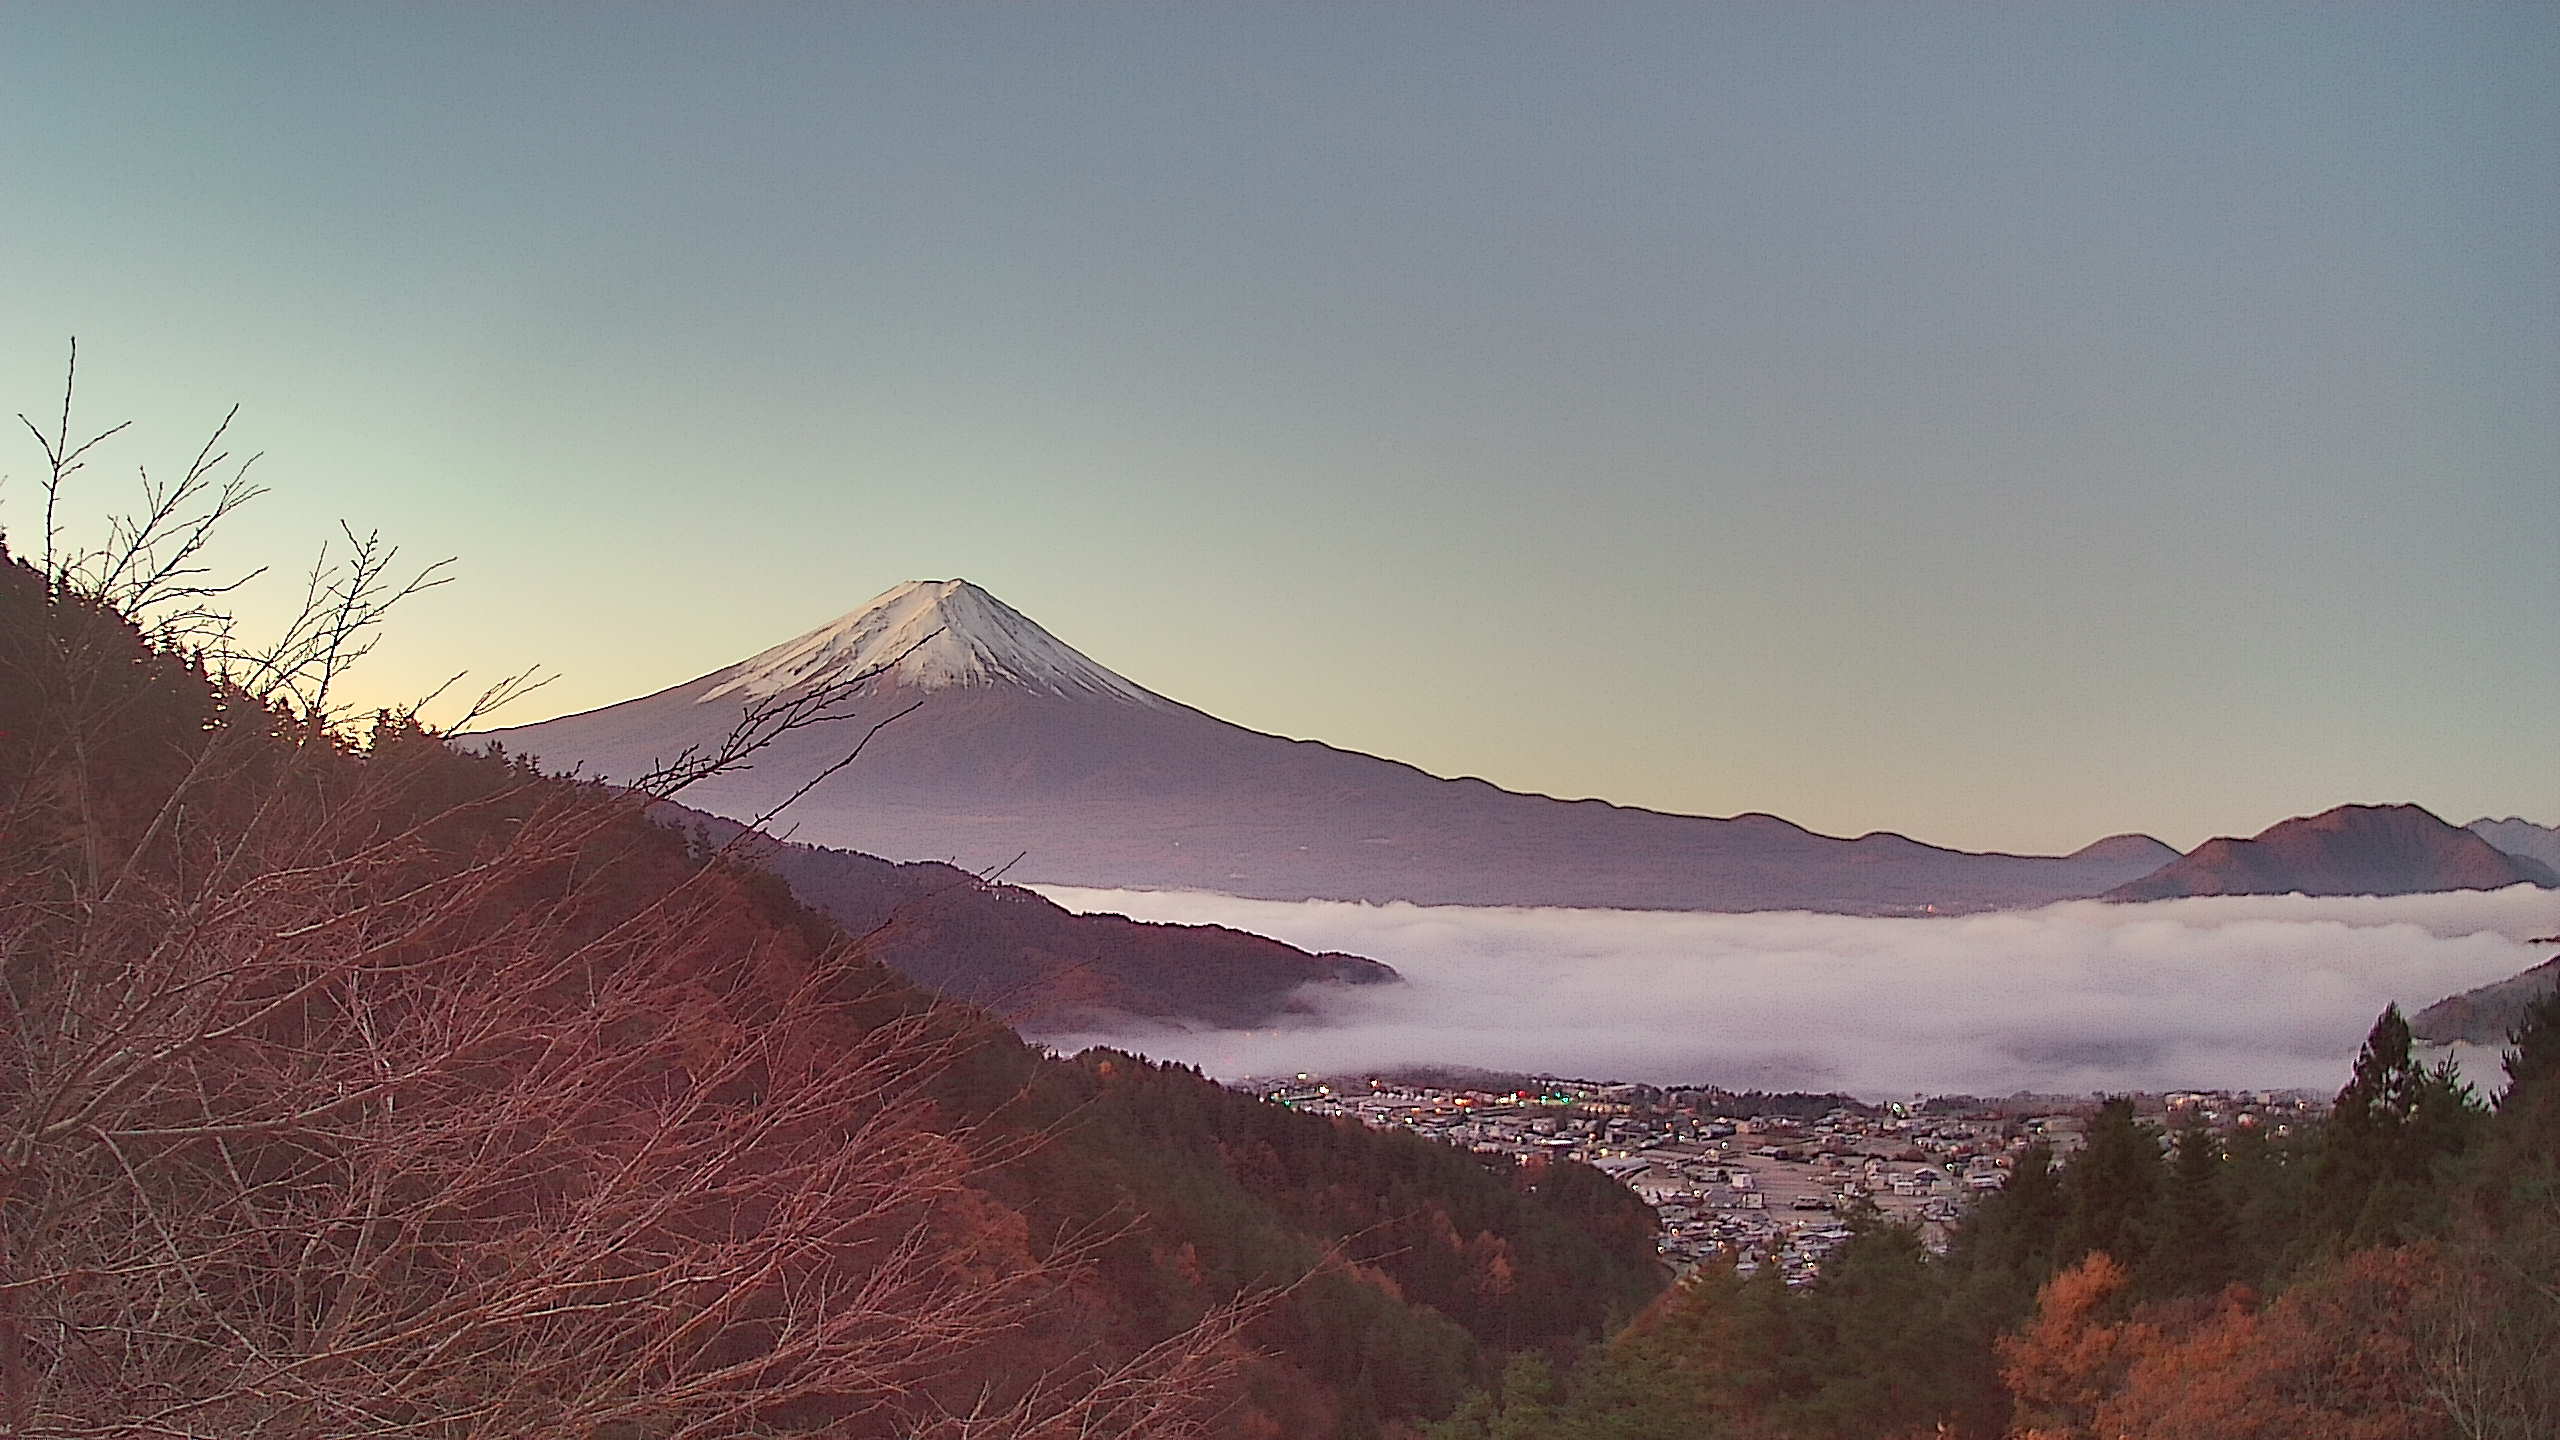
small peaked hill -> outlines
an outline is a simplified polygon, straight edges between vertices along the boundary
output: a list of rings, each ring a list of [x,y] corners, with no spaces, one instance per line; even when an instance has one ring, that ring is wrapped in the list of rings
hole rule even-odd
[[[2438,1001],[2409,1018],[2411,1032],[2414,1038],[2436,1044],[2464,1043],[2485,1046],[2504,1046],[2531,1005],[2560,986],[2560,956],[2555,956],[2516,975]]]
[[[2503,852],[2534,860],[2560,873],[2560,828],[2539,825],[2518,817],[2499,819],[2484,817],[2472,822],[2467,828]]]
[[[865,953],[931,991],[988,1008],[1035,1037],[1125,1028],[1129,1019],[1168,1025],[1248,1029],[1313,1014],[1312,994],[1322,990],[1401,981],[1392,967],[1348,953],[1311,954],[1278,941],[1219,926],[1147,923],[1112,914],[1075,914],[1024,888],[993,882],[940,862],[897,863],[849,851],[776,841],[715,816],[665,803],[653,817],[691,837],[697,849],[722,849],[783,879],[797,899],[865,941]]]
[[[2248,839],[2214,838],[2149,875],[2109,891],[2104,899],[2138,901],[2197,896],[2301,893],[2308,895],[2395,895],[2505,887],[2516,884],[2560,885],[2560,877],[2537,861],[2504,853],[2467,829],[2452,826],[2418,805],[2343,805],[2313,816],[2288,819]]]
[[[2127,833],[2105,837],[2073,852],[2065,858],[2075,861],[2114,863],[2155,867],[2174,862],[2181,853],[2166,843],[2146,834]]]
[[[2090,897],[2153,871],[2174,853],[2142,837],[2115,837],[2070,856],[1971,854],[1884,832],[1853,839],[1818,834],[1776,816],[1701,817],[1511,791],[1331,745],[1256,732],[1186,706],[1113,673],[967,580],[899,584],[856,611],[720,670],[619,705],[471,737],[590,777],[629,781],[688,750],[716,748],[749,707],[822,698],[835,718],[783,733],[746,768],[687,789],[686,803],[740,821],[762,816],[860,747],[860,763],[841,766],[792,804],[784,821],[799,840],[901,860],[944,860],[1029,883],[1211,891],[1260,899],[1888,914],[1972,910]]]

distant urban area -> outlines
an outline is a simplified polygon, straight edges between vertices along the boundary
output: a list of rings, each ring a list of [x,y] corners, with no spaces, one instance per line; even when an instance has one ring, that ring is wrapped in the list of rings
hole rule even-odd
[[[1234,1087],[1297,1111],[1350,1118],[1372,1127],[1402,1129],[1484,1155],[1561,1157],[1588,1163],[1629,1187],[1656,1212],[1658,1246],[1666,1262],[1681,1271],[1724,1253],[1744,1275],[1775,1263],[1792,1286],[1811,1282],[1825,1257],[1851,1236],[1851,1218],[1865,1205],[1887,1220],[1915,1227],[1931,1250],[1940,1252],[1971,1199],[2003,1188],[2019,1156],[2040,1142],[2059,1158],[2079,1149],[2099,1097],[1942,1097],[1873,1105],[1841,1094],[1774,1093],[1518,1076],[1468,1078],[1302,1075],[1237,1081]],[[2326,1113],[2329,1098],[2303,1091],[2181,1091],[2129,1097],[2164,1137],[2196,1125],[2219,1135],[2243,1128],[2280,1136]]]

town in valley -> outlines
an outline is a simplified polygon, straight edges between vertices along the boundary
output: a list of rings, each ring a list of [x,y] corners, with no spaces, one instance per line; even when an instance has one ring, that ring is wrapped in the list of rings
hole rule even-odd
[[[1659,1252],[1677,1271],[1726,1257],[1745,1275],[1774,1263],[1791,1285],[1809,1284],[1865,1207],[1883,1220],[1915,1227],[1926,1245],[1940,1252],[1972,1199],[2004,1188],[2020,1156],[2040,1143],[2058,1159],[2077,1151],[2100,1097],[1925,1097],[1874,1105],[1840,1094],[1770,1093],[1545,1077],[1420,1075],[1336,1077],[1301,1075],[1239,1080],[1235,1087],[1300,1112],[1350,1118],[1375,1128],[1400,1129],[1489,1156],[1562,1158],[1587,1163],[1631,1189],[1655,1211]],[[2218,1135],[2253,1129],[2277,1138],[2327,1112],[2327,1098],[2306,1092],[2214,1090],[2128,1096],[2164,1138],[2198,1125]]]

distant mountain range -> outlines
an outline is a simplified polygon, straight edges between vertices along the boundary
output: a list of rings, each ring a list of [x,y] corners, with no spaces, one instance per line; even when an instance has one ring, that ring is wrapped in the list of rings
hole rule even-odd
[[[779,876],[799,902],[821,912],[863,943],[865,953],[936,993],[984,1006],[1030,1036],[1127,1029],[1129,1019],[1181,1026],[1255,1028],[1310,1014],[1310,988],[1393,983],[1401,979],[1390,966],[1341,953],[1311,954],[1277,941],[1218,926],[1144,923],[1116,915],[1071,913],[1030,891],[934,862],[901,864],[847,851],[770,840],[727,820],[667,803],[652,818],[695,837],[698,850],[722,852]]]
[[[2248,839],[2216,838],[2147,876],[2109,891],[2108,900],[2141,901],[2193,896],[2301,893],[2311,895],[2393,895],[2467,889],[2495,889],[2517,884],[2560,885],[2560,877],[2540,861],[2501,850],[2472,830],[2452,826],[2419,806],[2343,805],[2316,815],[2285,820]]]
[[[2520,818],[2492,819],[2485,817],[2472,822],[2467,828],[2505,853],[2534,860],[2556,872],[2560,872],[2560,828],[2538,825]]]
[[[745,770],[715,777],[684,793],[685,802],[736,820],[766,814],[869,737],[864,753],[794,802],[780,823],[801,841],[904,860],[941,860],[1029,883],[1212,891],[1258,899],[1878,914],[1975,911],[2081,898],[2272,892],[2373,893],[2553,882],[2548,867],[2500,849],[2560,842],[2560,833],[2509,820],[2472,835],[2411,807],[2350,807],[2276,827],[2251,841],[2214,840],[2187,858],[2149,835],[2116,835],[2062,856],[1963,852],[1881,831],[1852,839],[1821,835],[1770,814],[1703,817],[1503,790],[1478,778],[1444,779],[1391,759],[1242,728],[1153,692],[1097,664],[973,583],[908,581],[835,621],[696,679],[622,704],[478,737],[602,779],[633,779],[690,748],[715,746],[747,709],[840,692],[846,716],[783,734]]]

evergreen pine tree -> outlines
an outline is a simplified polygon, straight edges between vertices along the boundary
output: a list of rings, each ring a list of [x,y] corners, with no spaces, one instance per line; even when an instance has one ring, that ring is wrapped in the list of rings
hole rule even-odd
[[[2232,1213],[2229,1246],[2235,1278],[2263,1286],[2279,1277],[2302,1229],[2309,1202],[2311,1160],[2304,1136],[2276,1136],[2260,1125],[2242,1124],[2222,1139],[2223,1191]]]
[[[2427,1071],[2414,1060],[2410,1030],[2395,1004],[2386,1006],[2362,1047],[2349,1083],[2338,1095],[2325,1133],[2317,1180],[2316,1233],[2347,1249],[2407,1242],[2435,1227],[2442,1219],[2441,1197],[2435,1194],[2439,1162],[2464,1150],[2478,1125],[2478,1107],[2449,1064]]]
[[[2136,1277],[2142,1289],[2154,1296],[2211,1293],[2235,1278],[2232,1207],[2225,1189],[2223,1149],[2210,1130],[2200,1123],[2189,1123],[2176,1129],[2166,1183],[2150,1246]]]
[[[2503,1067],[2509,1082],[2498,1104],[2501,1114],[2551,1102],[2553,1091],[2560,1091],[2560,987],[2553,988],[2528,1007],[2509,1036],[2509,1046],[2503,1054]]]
[[[2387,1134],[2395,1130],[2415,1108],[2421,1076],[2412,1056],[2412,1036],[2396,1004],[2387,1005],[2376,1021],[2360,1051],[2350,1081],[2333,1102],[2332,1131],[2348,1135]]]
[[[2060,1257],[2071,1261],[2096,1250],[2121,1259],[2143,1254],[2162,1177],[2161,1156],[2155,1132],[2137,1119],[2130,1099],[2122,1096],[2105,1099],[2088,1129],[2086,1149],[2063,1171],[2062,1186],[2067,1209]]]

